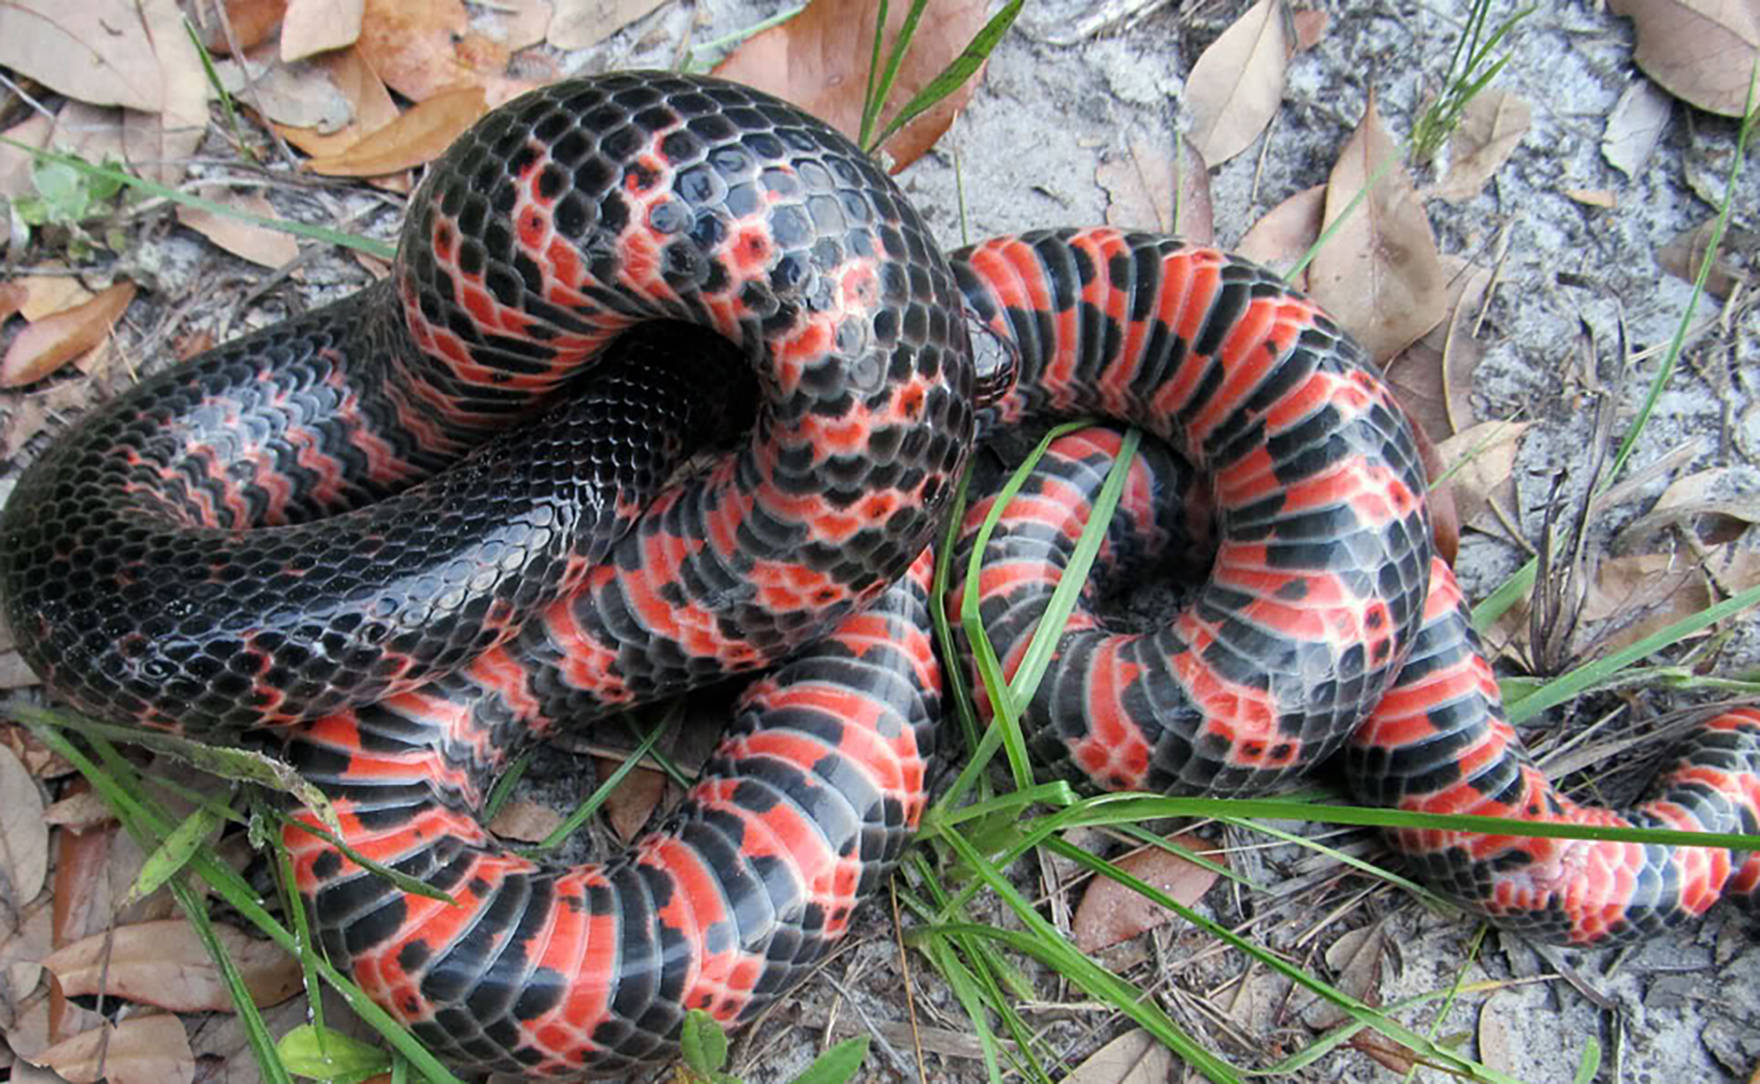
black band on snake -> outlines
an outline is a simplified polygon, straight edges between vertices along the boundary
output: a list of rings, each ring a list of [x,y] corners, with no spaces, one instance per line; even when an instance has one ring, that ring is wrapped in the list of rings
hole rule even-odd
[[[1760,710],[1732,711],[1707,723],[1651,802],[1629,815],[1574,806],[1530,765],[1507,724],[1448,567],[1432,557],[1423,472],[1409,425],[1355,343],[1272,273],[1206,246],[1101,228],[1000,237],[946,257],[895,186],[848,140],[784,102],[714,79],[637,72],[559,83],[489,114],[436,163],[412,201],[391,281],[231,344],[146,381],[82,419],[30,467],[0,517],[0,592],[25,657],[56,693],[88,714],[212,738],[279,724],[291,759],[336,801],[348,845],[452,895],[455,905],[403,893],[310,834],[285,834],[325,952],[437,1053],[460,1066],[553,1075],[668,1057],[687,1008],[746,1021],[820,959],[910,843],[942,745],[941,672],[929,631],[929,542],[979,433],[1077,413],[1140,426],[1168,445],[1136,462],[1107,549],[1131,556],[1188,533],[1157,502],[1194,489],[1213,497],[1217,558],[1188,605],[1160,628],[1129,632],[1079,611],[1025,715],[1046,765],[1103,787],[1239,794],[1265,790],[1342,749],[1361,800],[1423,810],[1753,833],[1760,824]],[[474,819],[489,780],[523,744],[549,731],[780,661],[742,695],[725,738],[681,808],[627,852],[604,864],[548,869],[506,851]],[[1760,863],[1727,851],[1408,831],[1394,838],[1439,889],[1504,924],[1579,945],[1640,936],[1760,883]],[[1005,665],[1015,666],[1119,443],[1111,429],[1063,437],[1004,515],[974,590]],[[755,374],[755,406],[730,393],[737,364]],[[709,465],[684,465],[699,448],[732,446]]]

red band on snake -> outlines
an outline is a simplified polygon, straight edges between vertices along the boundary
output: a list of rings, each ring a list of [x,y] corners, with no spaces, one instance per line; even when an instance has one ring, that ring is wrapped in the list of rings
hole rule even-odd
[[[1209,481],[1218,550],[1208,578],[1168,625],[1123,635],[1078,616],[1028,715],[1035,742],[1052,766],[1107,785],[1241,794],[1277,784],[1343,748],[1362,799],[1423,809],[1615,823],[1558,797],[1523,758],[1445,566],[1432,560],[1422,469],[1409,426],[1357,346],[1312,303],[1248,261],[1173,239],[1098,229],[1002,237],[945,258],[898,189],[849,142],[791,105],[714,79],[636,72],[557,84],[489,114],[436,163],[412,201],[392,281],[146,380],[65,432],[24,475],[0,518],[0,591],[27,660],[62,697],[92,715],[212,737],[278,724],[287,756],[334,799],[349,847],[451,894],[452,904],[402,892],[310,834],[288,830],[297,878],[328,956],[441,1056],[461,1066],[550,1075],[668,1057],[687,1008],[746,1021],[821,959],[912,838],[940,750],[941,678],[929,635],[926,545],[977,435],[1044,418],[1095,413],[1150,430]],[[549,869],[504,850],[474,819],[489,778],[533,736],[786,659],[743,693],[728,733],[679,811],[627,852],[604,864]],[[1718,849],[1634,847],[1423,832],[1396,837],[1442,890],[1508,924],[1580,943],[1640,935],[1760,881],[1760,867]],[[1059,444],[1004,522],[980,589],[992,637],[1012,659],[1117,441],[1093,430]],[[1754,832],[1760,801],[1760,712],[1736,711],[1711,721],[1637,823]],[[1160,450],[1138,462],[1112,547],[1125,554],[1181,532],[1154,500],[1193,487]],[[755,406],[734,390],[733,364],[755,373]],[[729,444],[709,466],[685,464],[694,448]]]

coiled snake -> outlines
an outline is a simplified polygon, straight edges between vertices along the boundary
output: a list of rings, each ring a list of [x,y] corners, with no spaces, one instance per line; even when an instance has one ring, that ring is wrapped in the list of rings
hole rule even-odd
[[[1134,463],[1107,549],[1127,556],[1190,530],[1158,502],[1198,486],[1213,493],[1218,551],[1208,579],[1167,625],[1140,632],[1079,612],[1025,717],[1046,762],[1102,786],[1246,794],[1290,778],[1341,748],[1362,800],[1427,810],[1626,824],[1558,796],[1521,753],[1446,566],[1432,557],[1423,473],[1408,423],[1357,347],[1312,303],[1248,261],[1169,238],[1090,228],[996,238],[945,257],[898,189],[849,141],[784,102],[714,79],[634,72],[556,84],[493,111],[446,152],[411,201],[393,277],[345,301],[222,347],[136,386],[65,432],[22,478],[0,518],[0,589],[27,660],[59,695],[89,714],[212,737],[283,723],[287,755],[337,802],[348,845],[452,895],[455,905],[403,893],[309,833],[285,835],[324,951],[437,1053],[461,1066],[543,1074],[616,1068],[670,1054],[686,1008],[747,1019],[821,957],[910,842],[941,747],[941,666],[929,638],[926,550],[977,436],[1039,418],[1092,414],[1139,426],[1168,443]],[[535,734],[786,659],[742,694],[731,727],[682,807],[660,828],[606,864],[548,869],[502,849],[472,816],[494,771]],[[1726,851],[1408,831],[1395,838],[1438,888],[1505,924],[1579,944],[1642,935],[1760,881],[1760,864]],[[1004,664],[1016,664],[1119,441],[1093,428],[1059,440],[1002,519],[974,589]],[[1751,833],[1760,820],[1760,710],[1712,719],[1633,823]],[[709,466],[680,471],[695,448],[732,442]],[[750,365],[756,404],[745,402],[728,365]]]

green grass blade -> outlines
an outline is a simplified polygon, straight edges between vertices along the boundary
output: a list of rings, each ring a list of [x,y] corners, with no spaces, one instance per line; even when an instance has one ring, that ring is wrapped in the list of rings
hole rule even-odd
[[[861,145],[870,151],[879,147],[899,129],[946,97],[973,76],[1014,22],[1025,0],[1010,0],[979,31],[958,57],[906,103],[872,142],[863,141]]]
[[[1756,586],[1669,625],[1665,628],[1606,656],[1576,668],[1528,694],[1505,708],[1509,723],[1516,725],[1549,708],[1573,699],[1584,692],[1612,680],[1622,669],[1641,659],[1715,623],[1760,603],[1760,586]]]
[[[86,175],[125,185],[177,204],[192,207],[294,236],[356,250],[384,259],[390,259],[396,254],[394,245],[339,230],[250,213],[239,208],[203,198],[160,183],[109,167],[91,164],[76,156],[31,146],[1,135],[0,142],[30,155],[35,159],[56,162],[75,169]]]

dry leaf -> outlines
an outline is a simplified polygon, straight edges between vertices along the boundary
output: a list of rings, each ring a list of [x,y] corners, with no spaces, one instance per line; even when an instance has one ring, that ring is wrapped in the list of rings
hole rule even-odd
[[[480,86],[469,86],[438,94],[419,103],[387,126],[370,134],[348,149],[334,156],[307,160],[306,167],[314,172],[335,176],[376,176],[392,173],[431,161],[445,151],[459,135],[487,111],[483,90]]]
[[[1392,1073],[1409,1078],[1414,1072],[1419,1063],[1418,1057],[1408,1048],[1381,1035],[1359,1033],[1348,1040],[1347,1045],[1361,1052]]]
[[[1327,186],[1325,226],[1344,220],[1318,252],[1309,270],[1309,289],[1316,299],[1382,363],[1437,325],[1446,313],[1447,287],[1430,224],[1391,138],[1380,122],[1372,93],[1362,121],[1342,151]],[[1387,171],[1355,209],[1344,218],[1347,207],[1385,165]]]
[[[160,63],[132,0],[9,0],[0,6],[0,65],[32,78],[69,97],[97,105],[119,105],[152,112],[162,107]]]
[[[200,144],[209,121],[208,102],[211,89],[196,46],[191,39],[177,0],[137,0],[139,22],[154,50],[160,87],[159,107],[155,112],[123,111],[123,156],[138,174],[170,185],[182,180],[188,160]]]
[[[1450,141],[1450,164],[1446,174],[1433,193],[1447,201],[1459,203],[1475,198],[1524,138],[1531,125],[1531,108],[1525,100],[1507,91],[1491,90],[1474,97],[1466,107],[1460,125]]]
[[[540,842],[564,822],[562,816],[550,807],[525,799],[515,799],[505,803],[488,825],[489,830],[499,837],[529,843]]]
[[[1249,147],[1274,116],[1282,97],[1291,47],[1287,10],[1282,0],[1258,0],[1199,56],[1186,80],[1186,105],[1192,114],[1191,139],[1208,165],[1220,165]]]
[[[1481,1007],[1478,1016],[1476,1041],[1480,1059],[1489,1067],[1503,1073],[1514,1072],[1516,1068],[1511,1049],[1511,1034],[1495,997],[1488,997]]]
[[[0,143],[0,196],[9,199],[32,195],[35,190],[32,178],[32,156],[25,150],[7,143]],[[1,133],[6,139],[32,147],[41,148],[47,146],[53,126],[51,118],[33,112],[27,119]]]
[[[19,312],[22,306],[29,296],[28,291],[21,283],[8,281],[0,284],[0,323],[3,323]]]
[[[1706,291],[1726,299],[1737,287],[1750,281],[1752,276],[1727,255],[1733,251],[1745,251],[1752,254],[1760,254],[1760,236],[1735,227],[1726,231],[1719,253],[1713,260],[1705,285]],[[1695,282],[1715,228],[1716,220],[1712,218],[1674,238],[1657,253],[1657,261],[1667,272],[1684,281]],[[1749,262],[1756,263],[1751,254]]]
[[[1448,317],[1387,363],[1384,375],[1408,415],[1427,436],[1438,443],[1474,423],[1471,407],[1472,380],[1484,352],[1469,330],[1491,280],[1491,273],[1452,256],[1438,260],[1448,283]]]
[[[1320,235],[1326,203],[1326,189],[1324,185],[1316,185],[1287,198],[1260,218],[1240,240],[1236,250],[1248,258],[1274,268],[1290,267],[1305,255]],[[1305,288],[1306,272],[1292,284],[1299,289]]]
[[[1575,202],[1585,205],[1605,209],[1614,209],[1617,205],[1617,199],[1615,193],[1606,189],[1593,189],[1567,188],[1562,193]]]
[[[1377,922],[1369,926],[1348,931],[1337,938],[1326,950],[1325,960],[1337,977],[1334,988],[1369,1006],[1378,1005],[1382,958],[1387,948],[1384,922]],[[1351,1017],[1343,1008],[1304,989],[1293,1000],[1303,1024],[1315,1031],[1326,1031],[1346,1023]]]
[[[647,825],[665,792],[667,779],[662,773],[638,767],[627,774],[605,801],[605,815],[614,832],[625,842],[633,841]],[[601,778],[606,778],[620,766],[620,761],[599,757],[596,761]]]
[[[1601,142],[1601,152],[1607,162],[1630,178],[1635,178],[1648,161],[1665,129],[1672,110],[1672,101],[1648,80],[1639,78],[1625,89],[1608,118]]]
[[[1609,7],[1616,14],[1633,18],[1637,39],[1634,60],[1642,70],[1673,95],[1707,111],[1733,117],[1741,116],[1753,67],[1760,54],[1760,8],[1750,0],[1611,0]]]
[[[1072,920],[1073,941],[1082,951],[1090,954],[1172,920],[1175,914],[1125,886],[1102,876],[1092,879]],[[1217,873],[1157,847],[1147,847],[1120,860],[1117,864],[1127,872],[1184,905],[1196,902],[1217,879]],[[1191,834],[1167,836],[1168,842],[1219,863],[1224,861],[1208,841]]]
[[[665,0],[555,0],[554,11],[547,32],[547,41],[558,49],[569,50],[586,48],[612,35],[625,26],[659,7]]]
[[[91,1084],[104,1079],[111,1084],[191,1084],[196,1068],[183,1023],[174,1016],[161,1014],[127,1019],[114,1026],[102,1024],[40,1052],[32,1061],[57,1071],[70,1084]]]
[[[814,0],[798,15],[747,40],[715,70],[715,74],[763,89],[797,105],[854,139],[858,137],[868,67],[871,62],[877,0]],[[958,56],[987,18],[983,0],[947,0],[930,6],[923,15],[875,131]],[[892,157],[894,173],[917,159],[935,143],[975,92],[980,76],[976,76],[887,140],[882,149]],[[889,47],[903,22],[909,4],[891,3],[885,39]]]
[[[1448,474],[1460,521],[1463,525],[1490,528],[1494,522],[1484,519],[1493,492],[1511,483],[1520,437],[1532,423],[1492,420],[1467,428],[1438,443],[1437,451]]]
[[[31,994],[37,987],[42,975],[41,959],[48,954],[52,943],[51,914],[49,906],[38,905],[28,909],[21,916],[16,912],[9,913],[0,928],[12,927],[0,939],[0,1027],[10,1024],[11,1009]]]
[[[1173,1053],[1149,1032],[1141,1028],[1136,1028],[1109,1042],[1087,1058],[1062,1079],[1063,1084],[1161,1084],[1172,1079],[1175,1062]]]
[[[469,31],[469,17],[461,0],[424,0],[419,4],[402,0],[365,0],[361,28],[356,47],[387,87],[418,103],[440,92],[473,85],[487,89],[507,84],[502,75],[509,56],[507,50]],[[497,93],[488,96],[497,105],[502,97]]]
[[[69,361],[103,343],[135,294],[134,284],[122,280],[87,302],[32,322],[16,336],[0,361],[0,388],[18,387],[41,380]]]
[[[385,127],[397,119],[400,112],[387,89],[357,50],[351,47],[316,59],[312,64],[328,74],[327,85],[341,95],[346,123],[337,128],[277,126],[276,131],[313,158],[339,155],[368,135]]]
[[[234,1011],[227,983],[187,921],[179,918],[128,925],[90,935],[59,949],[41,962],[55,974],[67,996],[99,993],[160,1007],[175,1012]],[[254,1001],[259,1005],[275,1004],[298,992],[302,983],[298,960],[270,941],[252,939],[229,924],[213,923],[214,933],[229,953]]]
[[[265,119],[293,130],[313,130],[333,133],[347,126],[352,117],[350,102],[332,76],[324,58],[310,63],[276,64],[265,65],[249,58],[236,61],[223,61],[215,66],[222,85],[242,103]]]
[[[48,806],[42,815],[46,824],[66,827],[74,831],[87,831],[101,827],[113,821],[114,816],[107,802],[96,792],[89,790],[82,790],[64,797]]]
[[[240,51],[249,51],[269,39],[279,26],[289,0],[225,0],[224,4],[211,8],[206,5],[199,5],[200,13],[212,20],[203,37],[204,45],[211,54],[230,57],[234,43]],[[220,20],[221,12],[232,30],[230,38]]]
[[[1109,199],[1105,217],[1107,224],[1123,228],[1176,234],[1201,244],[1213,240],[1214,229],[1208,170],[1190,142],[1182,139],[1180,160],[1176,162],[1144,140],[1133,140],[1126,152],[1109,156],[1096,171],[1095,181],[1107,191]]]
[[[1324,10],[1296,10],[1291,13],[1291,21],[1294,32],[1294,47],[1297,52],[1305,51],[1314,47],[1322,39],[1329,24],[1329,16]]]
[[[179,222],[201,233],[225,250],[261,266],[277,269],[297,258],[299,251],[296,239],[291,235],[233,216],[181,204],[175,212]],[[259,193],[248,193],[233,189],[209,189],[199,192],[201,196],[237,210],[264,217],[275,218],[277,213],[266,197]]]
[[[55,149],[78,155],[90,162],[125,159],[123,109],[96,106],[77,101],[68,101],[57,114],[51,144]]]
[[[1703,543],[1714,545],[1733,541],[1760,519],[1760,501],[1751,490],[1745,469],[1725,466],[1706,469],[1677,479],[1670,483],[1649,512],[1623,529],[1615,539],[1615,548],[1625,549],[1659,531],[1675,525],[1690,532]]]
[[[1669,625],[1697,613],[1726,596],[1760,584],[1760,553],[1725,544],[1707,550],[1702,560],[1683,554],[1645,554],[1601,560],[1581,608],[1582,623],[1609,622],[1611,626],[1579,633],[1580,647],[1611,651],[1634,643]],[[1708,578],[1714,580],[1719,590],[1714,598]]]
[[[0,911],[15,914],[39,894],[47,878],[48,828],[42,817],[45,802],[37,784],[18,757],[10,748],[0,746]]]
[[[551,0],[502,0],[490,14],[489,35],[512,54],[544,41],[554,18]]]
[[[24,765],[33,777],[44,779],[54,779],[70,774],[74,771],[72,764],[50,749],[30,731],[16,724],[0,724],[0,746],[10,750]]]
[[[17,311],[28,321],[34,321],[86,302],[96,296],[72,274],[44,274],[22,276],[12,282],[20,288],[26,293]],[[45,272],[61,266],[52,262],[42,266]]]
[[[363,0],[288,0],[280,37],[280,58],[286,63],[315,54],[352,45],[360,35],[363,11]]]

